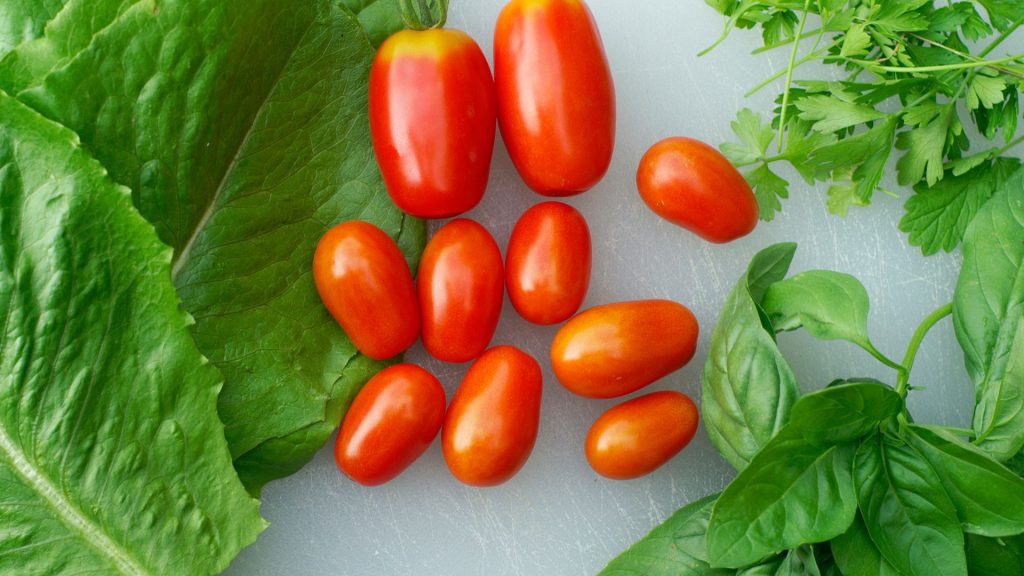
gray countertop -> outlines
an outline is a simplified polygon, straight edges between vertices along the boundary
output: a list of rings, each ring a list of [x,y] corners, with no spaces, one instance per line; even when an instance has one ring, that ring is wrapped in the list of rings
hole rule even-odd
[[[641,298],[671,298],[691,307],[703,327],[697,356],[687,367],[646,389],[679,389],[699,400],[699,377],[715,319],[728,291],[757,249],[782,240],[801,244],[792,270],[826,268],[855,274],[872,297],[871,330],[879,349],[898,358],[919,320],[950,299],[959,264],[958,255],[940,255],[925,259],[896,228],[904,200],[878,195],[875,206],[841,219],[828,215],[823,187],[811,188],[796,180],[783,214],[740,241],[724,246],[712,245],[658,218],[642,204],[635,187],[635,169],[641,155],[655,140],[672,135],[693,136],[715,145],[732,138],[729,123],[744,105],[766,112],[779,84],[748,100],[742,93],[783,66],[786,54],[752,57],[748,53],[759,45],[757,33],[740,31],[710,55],[697,59],[696,52],[712,43],[721,30],[722,18],[699,0],[589,0],[603,36],[616,83],[618,106],[618,140],[610,175],[593,191],[569,200],[590,222],[594,248],[594,273],[585,306]],[[554,381],[547,350],[556,328],[535,328],[519,318],[507,302],[494,342],[519,346],[536,357],[546,370],[540,435],[531,458],[519,475],[500,487],[485,489],[465,487],[450,476],[437,443],[395,482],[369,490],[350,481],[336,470],[329,444],[298,474],[265,487],[262,511],[272,524],[255,544],[242,553],[227,573],[237,576],[338,574],[355,575],[590,575],[682,505],[723,488],[733,474],[700,430],[689,448],[651,476],[627,482],[604,480],[588,467],[581,449],[590,422],[616,401],[592,401],[573,396]],[[918,420],[961,426],[969,424],[973,398],[948,319],[927,338],[912,379],[928,389],[911,395],[911,408]],[[805,391],[841,376],[870,376],[891,380],[891,375],[850,344],[817,342],[801,334],[786,334],[779,340]],[[541,199],[522,184],[499,141],[495,154],[490,188],[482,204],[468,215],[489,227],[503,249],[518,215]],[[493,27],[503,0],[453,0],[448,25],[469,32],[490,56]],[[443,381],[450,398],[467,366],[434,362],[418,344],[406,358],[429,369]]]

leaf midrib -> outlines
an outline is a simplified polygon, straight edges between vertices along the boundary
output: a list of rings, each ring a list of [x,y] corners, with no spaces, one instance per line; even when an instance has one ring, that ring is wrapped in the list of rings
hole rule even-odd
[[[78,531],[83,537],[82,539],[111,561],[121,573],[130,576],[149,576],[150,572],[128,551],[112,539],[58,490],[50,480],[28,460],[4,429],[0,426],[0,449],[10,462],[13,469],[36,493],[40,495],[63,522],[67,526]]]

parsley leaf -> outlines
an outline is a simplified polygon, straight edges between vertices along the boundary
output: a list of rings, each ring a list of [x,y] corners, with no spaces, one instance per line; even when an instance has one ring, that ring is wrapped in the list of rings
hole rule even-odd
[[[782,210],[780,200],[789,198],[788,182],[773,172],[766,163],[757,168],[746,173],[745,176],[754,191],[759,207],[760,219],[766,221],[772,221],[777,213]]]
[[[774,132],[771,127],[763,122],[761,116],[748,108],[744,108],[738,114],[736,119],[730,124],[733,131],[742,143],[726,143],[721,145],[721,151],[732,163],[739,167],[750,165],[760,161],[764,156],[774,137]]]

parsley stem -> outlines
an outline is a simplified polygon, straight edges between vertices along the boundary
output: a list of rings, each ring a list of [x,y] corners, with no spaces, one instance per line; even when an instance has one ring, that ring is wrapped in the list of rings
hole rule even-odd
[[[995,155],[999,156],[1005,153],[1011,149],[1019,145],[1024,142],[1024,136],[1021,136],[1012,141],[1008,143],[997,151]]]
[[[1024,23],[1024,16],[1021,16],[1005,30],[984,49],[979,53],[979,57],[985,57],[1000,45]]]
[[[945,45],[939,42],[936,42],[915,33],[911,33],[908,35],[914,38],[933,47],[949,52],[969,61],[978,62],[985,62],[983,59]],[[1024,79],[1024,74],[1013,69],[997,65],[989,65],[995,70],[1006,75],[1015,77],[1019,79]]]
[[[824,28],[818,28],[786,40],[769,45],[762,46],[752,51],[751,54],[754,55],[760,54],[780,48],[791,44],[794,42],[798,42],[810,38],[823,32]]]
[[[786,76],[785,88],[782,99],[778,133],[778,150],[781,152],[784,148],[784,137],[793,75],[796,65],[797,54],[800,42],[796,41],[793,45],[790,55]],[[809,14],[810,0],[805,0],[798,28],[796,34],[797,38],[801,37]]]
[[[901,396],[906,397],[910,374],[918,351],[927,333],[940,321],[953,312],[953,304],[949,303],[936,310],[924,319],[913,335],[903,360],[902,364],[904,371],[898,376],[896,390]]]
[[[787,67],[774,74],[757,85],[744,94],[745,97],[749,97],[755,94],[773,82],[781,78],[791,71]],[[808,62],[817,59],[824,54],[824,51],[816,51],[806,55],[797,61],[794,65],[794,69],[799,67]]]
[[[911,67],[889,66],[878,65],[874,62],[856,59],[847,58],[846,61],[862,66],[870,70],[875,70],[884,72],[913,74],[949,71],[954,70],[962,70],[986,67],[1014,62],[1024,58],[1024,54],[1020,54],[993,60],[987,60],[972,62],[964,62],[956,64]]]

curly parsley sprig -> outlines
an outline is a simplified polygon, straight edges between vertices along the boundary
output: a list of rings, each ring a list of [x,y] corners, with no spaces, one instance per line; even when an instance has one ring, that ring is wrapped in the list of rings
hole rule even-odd
[[[723,144],[722,150],[736,165],[747,168],[745,174],[758,196],[762,219],[771,221],[789,195],[789,183],[772,168],[779,163],[790,163],[808,183],[829,182],[828,205],[831,212],[845,217],[851,207],[869,206],[876,191],[899,197],[881,186],[891,156],[895,153],[897,183],[914,188],[899,226],[925,254],[956,249],[968,224],[1000,185],[1021,166],[1021,161],[1006,154],[1024,141],[1019,132],[1021,90],[1024,86],[1024,54],[999,54],[1000,48],[1024,23],[1024,2],[1005,0],[954,1],[943,5],[931,0],[705,0],[727,18],[722,35],[708,51],[726,39],[734,29],[760,28],[764,44],[756,53],[789,47],[788,67],[753,88],[748,96],[785,77],[785,89],[777,98],[770,123],[748,108],[740,111],[732,127],[740,142]],[[839,80],[796,78],[798,69],[814,61],[837,67]]]

